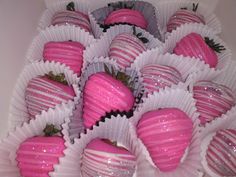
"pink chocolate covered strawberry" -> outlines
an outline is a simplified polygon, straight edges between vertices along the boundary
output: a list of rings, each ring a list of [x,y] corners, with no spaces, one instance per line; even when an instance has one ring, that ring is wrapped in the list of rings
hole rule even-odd
[[[133,10],[134,6],[133,1],[132,3],[124,2],[117,2],[119,3],[114,3],[108,4],[108,6],[113,8],[113,11],[108,15],[104,21],[104,25],[107,26],[117,24],[128,24],[137,26],[141,28],[146,29],[148,24],[145,18],[141,12],[137,10]]]
[[[208,165],[208,166],[213,172],[219,176],[226,177],[232,177],[236,176],[236,130],[234,129],[224,129],[226,130],[222,130],[218,131],[211,141],[208,147],[207,151],[206,158]]]
[[[82,176],[94,176],[125,177],[132,177],[134,173],[136,164],[136,160],[135,156],[130,153],[129,151],[122,147],[119,147],[113,144],[107,140],[95,139],[94,138],[87,146],[84,151],[82,158],[82,164],[81,166]]]
[[[134,28],[134,32],[133,34],[127,33],[122,33],[116,36],[112,41],[110,45],[109,53],[109,57],[116,60],[117,64],[122,68],[126,68],[130,66],[134,61],[136,57],[142,53],[147,50],[145,45],[143,44],[149,41],[145,38],[140,36],[142,36],[142,34],[140,33],[136,34],[135,27]]]
[[[202,36],[196,33],[191,33],[181,39],[176,45],[173,51],[173,53],[177,54],[178,55],[182,55],[186,57],[194,57],[199,59],[203,61],[211,67],[216,67],[216,66],[218,63],[218,57],[216,53],[221,53],[222,50],[225,50],[225,48],[219,44],[216,44],[213,39],[209,39],[208,37],[203,38]]]
[[[208,122],[209,122],[220,116],[225,113],[229,110],[231,109],[231,107],[235,105],[235,100],[234,95],[231,89],[223,85],[215,83],[211,81],[200,81],[194,84],[193,91],[194,97],[196,100],[196,106],[200,115],[201,124],[204,125]]]
[[[85,48],[81,43],[77,42],[68,41],[64,41],[62,42],[49,42],[44,45],[44,49],[43,54],[44,60],[60,62],[60,63],[65,64],[70,67],[71,71],[72,70],[79,75],[81,74],[81,70],[83,63],[83,52]]]
[[[193,6],[192,10],[190,10],[186,8],[182,8],[174,13],[170,18],[167,24],[167,32],[170,32],[180,26],[187,23],[200,23],[205,24],[204,18],[201,14],[197,13],[198,4],[193,4]]]
[[[30,117],[33,118],[44,110],[48,110],[49,108],[53,108],[57,105],[59,104],[68,102],[69,100],[73,100],[75,94],[74,90],[71,85],[70,87],[65,79],[65,78],[64,74],[54,75],[51,71],[50,73],[44,76],[42,76],[36,77],[30,80],[27,86],[25,93],[26,104]]]
[[[87,81],[84,88],[83,101],[83,113],[84,125],[88,128],[92,126],[104,116],[109,112],[114,111],[130,111],[133,107],[135,99],[130,89],[125,85],[129,85],[129,77],[123,73],[119,72],[115,75],[114,72],[110,73],[103,72],[99,72],[90,76]]]
[[[72,2],[70,2],[67,6],[67,10],[58,12],[54,14],[53,18],[52,16],[51,24],[54,25],[66,25],[68,24],[78,26],[88,32],[92,31],[91,30],[90,23],[88,15],[81,13],[83,12],[77,11],[75,9],[75,4]]]
[[[156,91],[157,92],[161,89],[165,88],[166,87],[170,87],[175,84],[178,84],[179,82],[183,82],[182,76],[181,75],[179,71],[173,67],[164,65],[153,64],[149,64],[149,65],[144,66],[140,71],[142,75],[143,79],[143,83],[146,90],[148,94],[150,94]]]
[[[52,172],[54,169],[54,165],[59,163],[59,158],[64,156],[65,144],[64,146],[65,141],[62,137],[53,135],[59,132],[53,125],[47,125],[47,126],[44,131],[46,136],[37,136],[30,138],[29,138],[22,143],[20,145],[16,153],[17,155],[16,159],[18,163],[18,168],[20,169],[20,173],[22,177],[49,177],[49,172]]]
[[[137,125],[137,132],[138,136],[146,147],[149,152],[150,156],[157,168],[164,172],[168,172],[176,169],[180,163],[181,160],[186,150],[190,143],[192,135],[193,129],[193,124],[191,119],[182,111],[176,108],[162,108],[164,109],[150,111],[143,114]]]

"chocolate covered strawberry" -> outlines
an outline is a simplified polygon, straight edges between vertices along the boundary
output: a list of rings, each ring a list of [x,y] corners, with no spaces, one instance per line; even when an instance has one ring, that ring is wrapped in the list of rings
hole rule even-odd
[[[138,123],[137,128],[137,132],[138,136],[146,147],[153,161],[157,168],[164,172],[168,172],[176,169],[181,162],[180,162],[187,148],[190,144],[191,139],[193,130],[193,123],[191,119],[184,112],[179,109],[175,108],[165,108],[158,110],[154,110],[144,113]]]
[[[107,69],[106,72],[99,72],[94,74],[90,76],[86,82],[83,93],[83,113],[84,125],[88,128],[92,126],[104,116],[109,112],[114,111],[130,111],[134,104],[134,97],[130,89],[126,85],[130,84],[128,76],[123,73],[119,72],[118,71],[116,75],[114,71],[111,74]]]
[[[208,166],[213,172],[219,176],[230,177],[236,176],[236,130],[234,129],[224,129],[226,130],[222,130],[218,131],[211,141],[208,147],[206,155],[206,158]]]
[[[193,91],[194,97],[196,101],[196,105],[197,109],[200,114],[199,120],[200,119],[201,120],[201,124],[204,125],[208,122],[210,122],[216,118],[227,112],[227,111],[231,109],[231,107],[235,105],[235,100],[234,95],[231,89],[223,85],[215,83],[211,81],[200,81],[194,84]]]
[[[31,118],[33,118],[44,110],[46,111],[50,108],[54,108],[55,106],[59,104],[68,102],[69,100],[73,100],[75,93],[73,87],[68,85],[67,80],[66,82],[64,74],[55,75],[54,76],[52,72],[49,73],[44,76],[39,76],[34,78],[30,80],[26,88],[25,94],[25,98],[28,111]]]
[[[112,25],[119,24],[125,24],[134,25],[144,29],[146,29],[148,24],[145,18],[141,12],[137,10],[134,9],[134,5],[133,2],[119,2],[117,3],[111,3],[107,5],[111,8],[112,8],[113,11],[109,13],[109,14],[104,21],[104,23],[103,27],[107,28]]]
[[[21,143],[16,153],[17,157],[16,156],[17,165],[20,170],[20,173],[22,177],[49,177],[49,172],[52,172],[54,169],[54,165],[59,163],[59,158],[64,156],[65,144],[64,146],[65,141],[64,140],[61,136],[53,135],[59,132],[58,128],[57,130],[53,125],[47,125],[47,126],[44,131],[46,136],[37,136],[30,138],[26,139],[25,141]]]
[[[85,14],[79,11],[77,11],[75,10],[75,6],[74,2],[71,2],[67,5],[66,10],[55,13],[51,20],[51,24],[54,25],[73,25],[78,26],[88,32],[92,31],[91,30],[90,23],[88,15]]]
[[[160,89],[164,89],[166,87],[170,87],[175,84],[178,84],[179,82],[183,82],[183,80],[180,72],[175,68],[170,66],[164,65],[153,64],[149,64],[149,65],[144,66],[140,71],[142,75],[143,79],[143,83],[146,90],[148,94],[150,94],[156,91],[157,93]]]
[[[146,46],[143,44],[149,41],[146,38],[142,37],[142,33],[140,33],[136,34],[136,31],[134,27],[134,32],[133,34],[127,33],[122,33],[116,36],[112,41],[110,45],[109,53],[109,57],[116,60],[117,64],[122,68],[124,68],[128,67],[133,63],[137,56],[147,50]]]
[[[85,48],[82,44],[78,42],[68,41],[65,41],[61,42],[49,42],[44,45],[44,49],[43,54],[44,60],[59,62],[66,65],[70,67],[71,71],[72,70],[79,75],[81,74],[81,70],[83,63],[83,52]]]
[[[204,16],[203,16],[197,12],[198,6],[198,4],[193,4],[193,8],[191,10],[186,8],[182,8],[174,13],[170,18],[167,24],[167,32],[170,32],[174,30],[178,27],[184,24],[189,23],[198,23],[205,24]]]
[[[225,48],[221,45],[217,43],[215,43],[213,39],[209,39],[208,37],[204,37],[204,38],[200,35],[196,33],[190,33],[181,39],[176,45],[173,51],[173,53],[177,54],[178,55],[182,55],[186,57],[194,57],[199,59],[203,61],[211,67],[216,67],[218,63],[218,57],[216,53],[221,53],[222,50],[225,50]]]
[[[136,164],[136,160],[135,156],[130,153],[129,151],[122,147],[117,146],[113,144],[108,140],[94,139],[87,146],[84,150],[82,158],[82,162],[81,167],[82,176],[97,176],[97,175],[101,176],[118,177],[118,176],[123,177],[132,177],[134,173]]]

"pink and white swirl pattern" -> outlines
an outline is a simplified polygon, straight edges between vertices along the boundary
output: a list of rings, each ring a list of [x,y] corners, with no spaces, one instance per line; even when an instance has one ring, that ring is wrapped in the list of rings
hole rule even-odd
[[[103,115],[104,117],[107,112],[114,111],[128,111],[133,108],[134,102],[134,97],[130,89],[124,85],[121,81],[115,79],[111,76],[108,74],[104,72],[100,72],[90,76],[86,83],[84,88],[83,101],[83,113],[84,125],[88,128],[94,125]]]
[[[20,170],[21,176],[28,177],[37,177],[35,176],[42,177],[49,177],[49,172],[53,171],[54,170],[53,166],[59,163],[59,158],[64,156],[63,152],[65,148],[64,142],[65,142],[63,138],[58,136],[54,136],[56,137],[33,137],[28,139],[21,144],[16,153],[17,155],[16,159],[18,163],[17,167],[18,166]]]
[[[44,45],[44,49],[43,54],[44,60],[60,62],[60,63],[65,64],[70,67],[71,71],[72,70],[79,75],[81,74],[81,70],[83,63],[83,53],[85,48],[81,43],[72,41],[65,41],[61,42],[49,42]]]
[[[143,79],[143,83],[146,90],[148,94],[150,94],[156,91],[158,92],[159,90],[164,88],[166,87],[170,87],[175,84],[178,84],[179,82],[183,82],[182,76],[181,75],[179,71],[175,68],[170,66],[164,65],[153,64],[149,64],[149,65],[144,66],[140,71],[142,75]]]
[[[197,109],[200,114],[199,120],[200,119],[201,120],[201,124],[205,125],[207,122],[211,122],[211,121],[225,113],[229,110],[231,109],[231,107],[235,105],[235,99],[232,90],[229,88],[223,85],[215,83],[211,81],[200,81],[194,84],[193,90],[194,98],[197,100],[196,105]]]
[[[230,177],[236,176],[236,130],[232,129],[224,129],[226,130],[222,130],[218,131],[211,141],[207,151],[206,158],[208,165],[212,171],[221,176]]]
[[[147,50],[145,45],[143,44],[141,40],[140,40],[135,36],[131,34],[127,33],[123,33],[118,35],[112,40],[109,51],[109,57],[115,59],[118,64],[121,68],[125,68],[130,66],[134,61],[136,57],[142,53]]]
[[[136,164],[136,159],[134,155],[133,155],[128,151],[124,148],[118,147],[107,143],[102,140],[98,139],[93,139],[88,145],[84,151],[82,158],[81,170],[82,174],[83,177],[108,176],[111,177],[132,177],[134,173]]]
[[[193,122],[184,112],[179,109],[175,108],[162,108],[164,109],[155,110],[144,113],[138,123],[137,130],[138,137],[142,140],[143,143],[146,147],[149,152],[150,156],[157,168],[164,172],[175,170],[181,162],[181,160],[186,150],[190,143],[192,137],[193,127]]]
[[[25,96],[27,107],[29,113],[31,118],[33,118],[44,110],[48,110],[49,108],[53,108],[57,105],[62,103],[66,103],[68,101],[73,99],[75,95],[75,93],[72,87],[67,85],[62,84],[58,82],[51,80],[46,77],[36,77],[29,81],[25,92]]]
[[[51,24],[54,25],[66,25],[68,24],[77,26],[83,29],[88,32],[91,32],[91,28],[89,20],[89,17],[81,12],[77,11],[60,11],[62,12],[58,12],[52,17]]]
[[[204,17],[196,12],[189,10],[181,9],[175,12],[170,18],[167,24],[167,32],[170,32],[174,30],[178,27],[184,24],[189,23],[200,23],[205,24],[205,22]]]

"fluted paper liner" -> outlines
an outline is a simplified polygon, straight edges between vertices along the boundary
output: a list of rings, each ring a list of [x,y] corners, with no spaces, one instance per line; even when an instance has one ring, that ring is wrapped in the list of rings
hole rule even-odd
[[[40,115],[36,115],[37,119],[32,120],[28,123],[24,123],[22,127],[18,127],[12,131],[10,131],[7,137],[0,142],[0,176],[11,177],[21,177],[19,169],[17,166],[16,155],[17,150],[22,142],[31,137],[33,137],[39,135],[39,136],[43,135],[43,130],[46,126],[48,124],[52,124],[59,128],[63,124],[64,124],[69,117],[72,111],[71,107],[67,106],[63,105],[65,106],[58,106],[56,110],[51,109],[47,112],[48,113],[44,112]],[[62,136],[63,136],[65,140],[65,146],[68,147],[70,143],[69,143],[67,138],[64,137],[63,133],[63,131],[67,131],[65,130],[62,131]]]
[[[206,25],[210,28],[217,34],[221,33],[221,24],[219,20],[216,16],[213,11],[215,9],[210,9],[204,1],[194,0],[164,0],[166,1],[161,1],[157,2],[157,15],[159,18],[158,24],[159,24],[162,31],[165,35],[166,37],[171,34],[167,32],[167,24],[171,16],[178,10],[184,7],[186,7],[191,10],[193,6],[193,3],[199,3],[198,10],[197,8],[197,13],[198,13],[204,16],[205,21]]]
[[[154,176],[167,177],[179,176],[184,177],[195,176],[195,177],[199,176],[199,169],[201,169],[200,160],[200,137],[198,125],[199,123],[198,117],[199,115],[196,111],[195,102],[190,93],[184,90],[180,89],[167,89],[163,91],[158,93],[157,92],[152,95],[149,95],[149,97],[144,99],[144,103],[141,104],[139,108],[134,112],[134,116],[131,119],[132,126],[131,130],[135,135],[136,130],[136,126],[139,120],[144,113],[153,110],[161,108],[174,108],[172,107],[178,108],[186,113],[192,120],[194,124],[194,127],[191,142],[185,153],[184,157],[182,158],[181,162],[178,167],[174,170],[170,172],[162,172],[156,167],[152,161],[150,156],[146,148],[139,139],[138,144],[141,152],[145,154],[148,161],[150,165],[146,171],[152,171],[156,175]],[[146,174],[144,172],[138,170],[138,173]],[[137,133],[136,136],[137,138]]]
[[[54,0],[49,0],[46,2],[47,8],[44,12],[43,12],[39,22],[38,29],[38,31],[44,30],[46,28],[53,25],[51,25],[51,20],[55,13],[57,12],[66,10],[66,6],[71,2],[74,2],[75,6],[75,10],[83,13],[86,15],[88,15],[89,10],[89,6],[87,2],[84,0],[60,0],[62,1]],[[72,25],[61,25],[64,26],[74,26]],[[81,27],[76,27],[76,29],[79,29]]]
[[[133,27],[129,25],[124,25],[120,26],[114,26],[107,30],[107,32],[102,35],[100,39],[98,39],[95,43],[91,44],[88,48],[87,47],[84,53],[84,58],[87,59],[85,60],[90,62],[96,57],[108,57],[110,45],[112,41],[116,36],[120,34],[125,33],[133,34]],[[137,34],[141,32],[143,37],[147,38],[149,41],[148,43],[144,44],[147,48],[148,49],[157,48],[155,47],[161,48],[163,45],[163,43],[149,33],[142,29],[138,27],[136,27]]]
[[[181,82],[176,85],[172,85],[171,88],[180,88],[187,89],[188,83],[186,81],[189,75],[196,72],[204,69],[206,70],[210,70],[202,61],[198,60],[188,57],[178,56],[174,54],[168,54],[170,53],[162,54],[161,53],[161,49],[160,51],[157,47],[156,49],[149,50],[138,56],[134,62],[131,66],[131,68],[135,68],[140,71],[144,66],[152,64],[166,65],[169,66],[176,68],[181,74],[184,82]],[[160,89],[160,91],[162,90],[164,89]]]
[[[28,112],[27,107],[25,100],[25,92],[28,82],[35,77],[47,74],[51,71],[55,74],[64,73],[68,84],[73,86],[76,95],[73,100],[69,100],[66,104],[73,107],[77,104],[80,96],[80,91],[78,87],[79,79],[76,74],[72,74],[74,73],[67,67],[58,63],[50,62],[38,62],[40,63],[35,63],[25,66],[16,83],[10,105],[9,116],[8,121],[9,119],[9,129],[12,130],[15,126],[20,126],[25,122],[29,121],[30,117]]]
[[[236,129],[236,118],[235,120],[236,114],[236,107],[235,107],[232,109],[226,114],[222,116],[218,119],[206,125],[205,129],[202,130],[201,135],[203,141],[201,143],[201,162],[204,170],[202,171],[204,172],[208,175],[212,177],[221,177],[221,176],[213,172],[208,166],[206,159],[206,155],[208,147],[210,143],[217,131],[224,129]]]
[[[169,35],[165,42],[163,50],[164,53],[173,53],[173,49],[175,48],[177,42],[178,42],[184,37],[189,34],[193,32],[199,34],[204,38],[205,37],[209,37],[209,38],[214,40],[216,42],[214,43],[219,43],[225,47],[226,49],[220,53],[216,53],[218,57],[218,63],[216,67],[214,68],[217,70],[223,70],[228,65],[231,58],[231,51],[227,46],[219,37],[215,35],[215,32],[211,30],[208,26],[200,24],[185,24],[181,26],[180,26]],[[206,64],[207,65],[209,66],[210,65]]]
[[[234,74],[236,71],[236,62],[230,62],[230,64],[226,69],[226,70],[222,72],[218,72],[214,70],[203,70],[199,72],[191,74],[186,82],[189,84],[189,88],[188,86],[190,92],[193,93],[193,90],[194,84],[198,82],[199,81],[205,80],[207,81],[211,81],[218,84],[221,84],[231,89],[234,95],[235,100],[236,98],[236,79]],[[212,122],[219,118],[219,117],[211,121]],[[210,123],[206,123],[206,125],[208,124]],[[227,113],[229,111],[228,109]],[[232,77],[231,75],[232,73]],[[203,126],[202,128],[204,128]]]
[[[148,23],[147,30],[152,35],[160,40],[162,40],[162,36],[161,35],[160,30],[157,24],[158,18],[156,15],[155,7],[151,4],[149,2],[139,1],[124,1],[126,2],[129,4],[130,4],[134,3],[134,7],[133,9],[141,12],[145,18]],[[106,5],[107,6],[103,7],[97,9],[90,14],[89,15],[91,24],[95,38],[99,38],[103,33],[103,29],[99,27],[99,24],[103,24],[105,19],[108,15],[109,13],[113,11],[111,7],[109,7]],[[123,25],[119,25],[117,26],[121,26]]]
[[[85,148],[90,141],[96,138],[107,139],[118,142],[118,143],[123,145],[125,148],[138,157],[139,152],[137,151],[136,140],[131,138],[130,134],[129,133],[129,123],[128,119],[124,116],[123,117],[119,116],[116,117],[112,116],[111,119],[105,119],[105,122],[99,122],[99,126],[93,126],[92,130],[87,129],[87,130],[86,134],[81,134],[79,139],[75,139],[74,144],[69,147],[65,152],[65,157],[60,159],[60,164],[55,167],[55,171],[50,174],[53,177],[61,177],[65,176],[76,177],[81,176],[81,157]],[[137,161],[143,158],[139,157],[141,158],[137,158]]]
[[[52,26],[40,32],[33,40],[27,52],[26,59],[28,64],[29,63],[33,63],[41,61],[44,59],[43,56],[44,46],[47,42],[54,41],[56,42],[61,41],[67,41],[71,40],[76,42],[80,42],[85,48],[89,46],[91,44],[95,42],[95,39],[89,33],[84,31],[83,29],[79,29],[74,26]],[[81,70],[85,67],[87,62],[86,62],[84,58],[83,65],[83,66]]]

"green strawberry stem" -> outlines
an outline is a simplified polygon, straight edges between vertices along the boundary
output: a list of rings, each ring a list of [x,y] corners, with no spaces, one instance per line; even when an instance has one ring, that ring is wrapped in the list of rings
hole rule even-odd
[[[75,6],[74,2],[70,2],[66,7],[67,10],[70,11],[75,11]]]
[[[48,123],[43,131],[46,137],[49,137],[54,135],[60,132],[60,130],[58,129],[52,124],[49,125]]]
[[[193,5],[192,11],[196,12],[198,8],[199,3],[195,4],[194,2]]]
[[[207,45],[212,49],[218,53],[222,53],[220,52],[227,49],[222,45],[219,44],[221,43],[215,43],[215,41],[214,40],[209,38],[210,37],[206,37],[204,38]]]
[[[133,91],[134,89],[133,90],[134,86],[134,82],[133,81],[129,81],[131,80],[130,76],[129,76],[123,72],[119,71],[117,71],[117,74],[115,71],[113,67],[111,67],[112,72],[111,70],[110,72],[110,70],[106,64],[104,64],[104,69],[106,73],[110,75],[114,78],[121,81],[121,82]]]
[[[129,6],[127,2],[123,2],[119,1],[119,2],[114,3],[110,3],[109,2],[108,7],[112,7],[113,9],[113,11],[121,9],[133,9],[134,7],[134,3],[132,2]]]
[[[141,32],[139,33],[137,33],[136,28],[137,27],[133,26],[133,35],[134,35],[145,44],[146,43],[150,42],[149,41],[147,38],[143,37]]]
[[[48,79],[55,81],[56,81],[65,85],[68,85],[68,83],[66,79],[65,80],[65,75],[66,74],[62,73],[56,75],[52,73],[54,72],[50,71],[49,73],[45,75]]]

